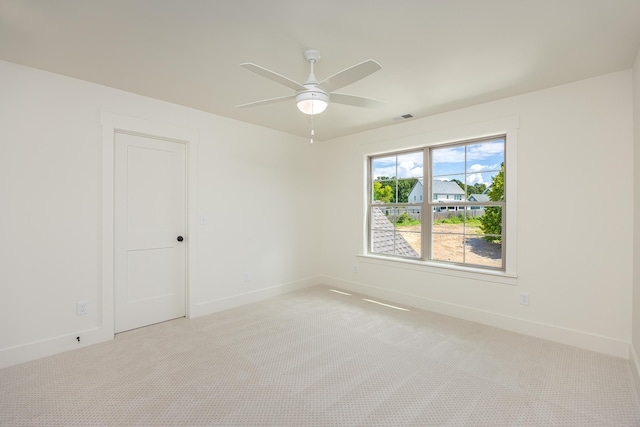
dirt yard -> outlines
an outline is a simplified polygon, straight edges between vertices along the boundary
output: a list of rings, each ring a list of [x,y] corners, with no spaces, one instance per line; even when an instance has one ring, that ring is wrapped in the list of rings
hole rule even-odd
[[[481,237],[473,237],[473,234],[480,234],[481,230],[477,227],[471,227],[467,226],[467,239],[466,244],[463,244],[463,236],[459,234],[445,234],[448,233],[462,233],[462,224],[439,224],[434,227],[433,243],[434,249],[434,259],[455,262],[462,262],[486,266],[501,267],[501,245],[487,242]],[[421,249],[421,240],[420,225],[397,228],[405,239],[418,253],[422,254]]]

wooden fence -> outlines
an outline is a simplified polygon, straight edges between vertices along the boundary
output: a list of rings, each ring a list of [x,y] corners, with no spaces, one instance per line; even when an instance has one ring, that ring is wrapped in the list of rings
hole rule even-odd
[[[484,213],[484,208],[478,209],[458,210],[459,211],[451,210],[442,210],[437,212],[433,212],[433,220],[436,221],[459,216],[466,213],[467,218],[476,217],[481,217]],[[404,213],[406,213],[411,216],[415,220],[422,220],[422,215],[420,211],[413,209],[393,208],[382,209],[386,216],[393,222],[395,222],[396,218]]]

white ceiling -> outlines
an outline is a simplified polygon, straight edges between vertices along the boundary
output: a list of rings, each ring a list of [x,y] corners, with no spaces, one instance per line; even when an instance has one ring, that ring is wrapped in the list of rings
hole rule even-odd
[[[253,62],[302,83],[308,75],[308,65],[301,54],[308,48],[318,49],[322,56],[315,69],[319,81],[345,68],[370,58],[380,63],[383,69],[339,91],[386,101],[386,107],[369,109],[334,104],[315,118],[316,139],[324,140],[396,123],[399,116],[408,113],[420,117],[630,68],[640,47],[640,0],[316,0],[0,0],[0,59],[6,60],[303,136],[310,135],[310,118],[297,110],[293,101],[239,110],[233,106],[266,98],[290,95],[292,90],[238,67],[241,62]]]

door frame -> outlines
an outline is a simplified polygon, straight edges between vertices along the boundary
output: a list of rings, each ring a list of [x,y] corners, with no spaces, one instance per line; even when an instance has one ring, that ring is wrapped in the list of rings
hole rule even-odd
[[[197,154],[198,132],[189,129],[101,111],[102,138],[101,181],[101,268],[100,277],[101,289],[99,293],[101,300],[98,304],[101,308],[100,318],[105,335],[113,338],[115,331],[115,255],[114,251],[115,229],[115,139],[116,133],[126,133],[140,136],[166,140],[185,144],[186,152],[186,246],[185,313],[187,318],[191,317],[193,304],[193,288],[196,268],[195,263],[196,259],[197,237],[196,229],[197,221],[196,191],[197,187]]]

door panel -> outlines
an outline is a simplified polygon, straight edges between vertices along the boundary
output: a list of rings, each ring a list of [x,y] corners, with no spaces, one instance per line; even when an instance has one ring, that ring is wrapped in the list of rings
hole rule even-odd
[[[185,148],[184,144],[142,136],[116,133],[115,150],[115,331],[119,332],[183,316],[185,312],[186,274],[185,275],[186,255],[185,241],[179,242],[176,237],[184,235],[186,228]]]

